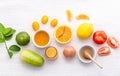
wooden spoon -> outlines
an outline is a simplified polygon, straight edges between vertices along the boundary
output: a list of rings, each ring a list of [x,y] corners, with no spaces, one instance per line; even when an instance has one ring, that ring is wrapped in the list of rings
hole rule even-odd
[[[93,58],[86,50],[84,53],[84,56],[88,59],[92,60],[98,67],[102,69],[103,67],[94,59]]]

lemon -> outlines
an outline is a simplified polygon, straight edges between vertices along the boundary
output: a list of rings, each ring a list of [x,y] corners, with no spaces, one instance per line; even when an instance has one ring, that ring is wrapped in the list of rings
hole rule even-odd
[[[23,46],[28,44],[30,41],[30,37],[28,33],[23,31],[24,32],[19,32],[16,36],[16,41],[18,44]]]
[[[77,36],[82,39],[86,39],[90,37],[92,35],[93,31],[93,25],[89,23],[83,23],[78,27],[77,32]]]

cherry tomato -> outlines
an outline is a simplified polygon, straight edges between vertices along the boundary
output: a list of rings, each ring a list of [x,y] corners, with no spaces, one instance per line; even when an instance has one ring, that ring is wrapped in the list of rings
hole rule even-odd
[[[70,58],[74,57],[76,53],[76,51],[74,47],[72,46],[66,46],[64,49],[63,53],[65,57]]]
[[[96,31],[95,33],[94,31],[93,37],[93,41],[97,44],[102,44],[107,40],[107,36],[105,32],[103,31]]]
[[[109,47],[107,46],[105,46],[98,49],[98,55],[102,56],[106,56],[110,54],[111,52]]]
[[[119,46],[119,42],[114,36],[110,36],[107,41],[108,45],[113,48],[118,48]]]

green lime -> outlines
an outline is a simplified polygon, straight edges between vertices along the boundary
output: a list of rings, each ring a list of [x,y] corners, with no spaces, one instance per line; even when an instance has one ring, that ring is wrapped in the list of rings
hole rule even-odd
[[[19,32],[16,36],[16,41],[18,44],[23,46],[28,44],[30,41],[30,37],[28,33],[26,32]]]

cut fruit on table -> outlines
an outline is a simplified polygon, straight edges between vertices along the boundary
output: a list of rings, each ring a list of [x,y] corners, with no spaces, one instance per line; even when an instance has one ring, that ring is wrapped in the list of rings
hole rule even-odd
[[[113,36],[110,36],[107,40],[107,44],[112,48],[118,48],[120,44],[119,45],[119,41]]]
[[[111,51],[109,47],[108,46],[104,46],[100,48],[99,48],[97,53],[99,54],[97,55],[103,56],[107,56],[111,54]]]
[[[89,16],[88,16],[85,14],[81,14],[75,17],[77,18],[75,19],[80,20],[89,20],[90,19]]]
[[[72,21],[72,14],[70,10],[66,10],[66,13],[68,21]]]
[[[71,41],[72,37],[72,32],[70,27],[66,25],[62,25],[58,27],[54,32],[54,37],[57,42],[63,44],[65,44]]]

